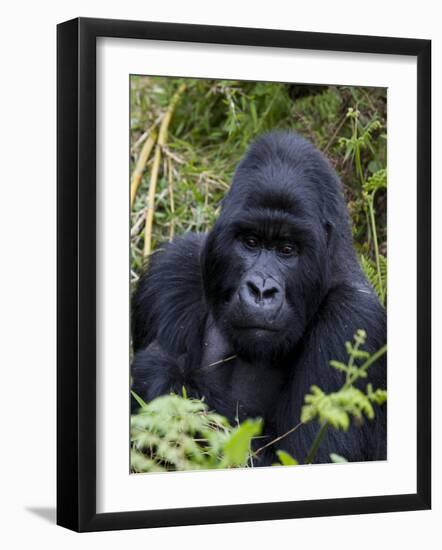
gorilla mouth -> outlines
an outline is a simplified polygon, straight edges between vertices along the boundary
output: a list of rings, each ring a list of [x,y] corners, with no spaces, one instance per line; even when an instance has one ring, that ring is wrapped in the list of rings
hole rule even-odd
[[[244,331],[253,330],[271,332],[277,333],[281,331],[281,329],[276,327],[274,327],[267,325],[259,325],[255,324],[253,325],[235,325],[235,329]]]

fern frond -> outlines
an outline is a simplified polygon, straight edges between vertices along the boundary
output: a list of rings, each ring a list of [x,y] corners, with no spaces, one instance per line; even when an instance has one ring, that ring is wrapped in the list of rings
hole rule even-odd
[[[384,303],[384,297],[383,299],[382,289],[387,289],[387,259],[384,255],[379,255],[380,269],[381,279],[380,281],[377,272],[376,265],[366,255],[362,254],[360,256],[360,264],[369,282],[375,291],[382,303]]]

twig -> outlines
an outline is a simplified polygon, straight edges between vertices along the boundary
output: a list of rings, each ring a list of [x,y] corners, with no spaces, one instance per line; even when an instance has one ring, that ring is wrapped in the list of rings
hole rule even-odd
[[[329,149],[336,138],[338,134],[342,128],[347,118],[347,114],[345,114],[337,126],[333,134],[323,150],[323,154],[326,154]]]
[[[163,147],[163,152],[165,156],[169,157],[177,163],[180,164],[185,164],[185,160],[173,153],[172,154],[171,150],[166,146]]]
[[[135,152],[138,147],[149,137],[150,131],[151,130],[146,130],[137,140],[133,145],[131,149],[133,153],[134,152]]]
[[[208,208],[209,198],[209,184],[207,179],[205,182],[205,196],[204,205],[206,209]]]
[[[311,464],[315,457],[320,444],[328,428],[329,424],[328,422],[324,422],[317,434],[313,442],[305,461],[306,464]]]
[[[382,277],[380,262],[379,246],[378,243],[376,225],[374,207],[374,191],[368,199],[368,208],[371,226],[372,226],[372,234],[375,257],[376,267],[379,284],[381,303],[384,304],[385,296],[384,287]]]
[[[146,164],[156,140],[157,135],[156,131],[152,131],[149,137],[145,142],[142,149],[136,164],[136,166],[132,176],[131,182],[130,203],[131,209],[132,209],[136,194],[141,181],[142,175],[144,171]]]
[[[304,422],[299,422],[299,423],[283,434],[272,440],[265,445],[256,450],[253,454],[255,456],[260,452],[265,449],[279,441],[283,439],[298,429],[303,423]]]
[[[130,233],[131,237],[135,237],[139,232],[143,224],[144,224],[146,212],[144,208],[139,214],[136,219],[136,221],[132,224],[131,231]]]
[[[237,358],[237,354],[233,355],[223,359],[217,361],[205,366],[204,368],[207,368],[219,365],[220,364],[225,363],[234,359]]]
[[[167,170],[168,178],[168,187],[169,197],[170,203],[171,217],[169,232],[169,240],[172,240],[174,236],[174,232],[175,218],[174,219],[175,211],[174,197],[173,188],[173,182],[172,163],[170,159],[167,159],[168,167],[168,172]]]
[[[138,149],[151,133],[153,133],[161,120],[161,115],[158,115],[155,120],[147,129],[136,141],[131,147],[131,151],[134,155],[137,149]]]
[[[154,210],[154,201],[160,164],[162,147],[165,145],[168,129],[173,113],[182,93],[186,90],[186,86],[183,82],[179,87],[177,91],[172,98],[168,108],[164,115],[160,126],[157,144],[156,145],[153,163],[147,200],[147,210],[144,237],[144,252],[143,254],[145,258],[150,254],[151,250],[152,229]]]

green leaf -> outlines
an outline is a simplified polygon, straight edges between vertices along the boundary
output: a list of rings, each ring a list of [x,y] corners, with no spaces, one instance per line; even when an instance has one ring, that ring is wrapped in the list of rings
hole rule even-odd
[[[276,453],[282,465],[286,466],[297,465],[299,464],[298,461],[285,451],[279,449]]]
[[[332,453],[329,455],[332,462],[335,463],[347,463],[348,461],[343,457],[335,453]]]
[[[387,174],[386,169],[381,169],[376,172],[365,182],[364,186],[364,190],[368,193],[375,193],[378,189],[387,189]]]
[[[224,447],[225,458],[228,465],[241,465],[246,464],[250,453],[250,449],[252,438],[261,433],[262,423],[261,419],[252,420],[248,419],[235,429]]]
[[[342,372],[347,372],[348,370],[348,366],[339,361],[331,360],[329,363],[331,367],[332,367]]]
[[[141,397],[137,395],[134,391],[131,390],[131,393],[132,395],[140,406],[141,407],[143,408],[147,406],[147,405]]]

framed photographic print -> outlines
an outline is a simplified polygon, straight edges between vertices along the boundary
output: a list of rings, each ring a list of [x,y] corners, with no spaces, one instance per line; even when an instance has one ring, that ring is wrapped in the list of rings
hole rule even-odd
[[[430,41],[424,40],[79,18],[58,25],[58,419],[57,524],[78,531],[90,531],[427,509],[431,506],[430,383]]]

